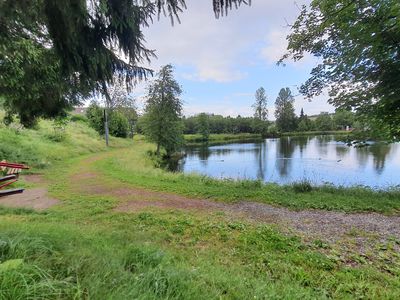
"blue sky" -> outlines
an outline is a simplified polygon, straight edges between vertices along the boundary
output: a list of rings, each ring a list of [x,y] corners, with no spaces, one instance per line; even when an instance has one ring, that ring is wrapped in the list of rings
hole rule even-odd
[[[313,57],[307,57],[301,62],[288,62],[286,66],[277,66],[276,62],[286,49],[286,36],[289,31],[287,24],[293,22],[299,12],[299,5],[308,4],[309,0],[302,0],[295,3],[291,0],[252,0],[252,6],[231,11],[227,17],[215,19],[212,9],[211,0],[187,0],[188,9],[181,14],[181,24],[171,25],[169,18],[161,18],[144,31],[148,48],[155,49],[158,59],[153,60],[150,67],[156,70],[161,66],[170,63],[175,66],[175,75],[184,90],[183,96],[185,116],[203,112],[234,116],[238,115],[247,116],[253,115],[251,107],[256,89],[263,86],[267,91],[270,114],[268,118],[273,119],[274,102],[281,87],[289,87],[296,96],[295,108],[298,114],[302,106],[308,115],[317,114],[323,111],[334,111],[333,107],[326,103],[327,95],[322,95],[310,102],[299,95],[297,88],[308,78],[311,68],[318,62]],[[144,84],[139,84],[134,93],[140,100],[144,94]]]

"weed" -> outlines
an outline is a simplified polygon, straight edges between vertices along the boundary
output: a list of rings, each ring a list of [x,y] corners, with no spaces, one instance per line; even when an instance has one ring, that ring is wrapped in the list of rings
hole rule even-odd
[[[307,180],[303,180],[299,182],[295,182],[291,184],[292,187],[295,193],[308,193],[312,191],[313,189],[311,182]]]

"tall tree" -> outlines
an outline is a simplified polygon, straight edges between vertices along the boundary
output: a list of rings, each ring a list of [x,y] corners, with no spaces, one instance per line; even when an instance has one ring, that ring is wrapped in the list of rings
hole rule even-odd
[[[202,137],[202,138],[204,142],[207,142],[209,140],[210,130],[210,125],[209,118],[208,114],[204,113],[200,113],[197,118],[196,131],[203,136]]]
[[[279,130],[285,132],[292,131],[296,129],[296,117],[293,104],[294,102],[294,98],[289,88],[282,88],[280,91],[278,96],[275,102],[275,109],[276,125]]]
[[[255,102],[252,107],[253,107],[254,111],[254,117],[262,121],[266,121],[267,119],[268,114],[267,103],[267,97],[265,89],[261,87],[256,91],[255,96]]]
[[[328,113],[322,113],[316,118],[315,123],[315,125],[317,130],[328,131],[333,129],[334,125],[334,123],[331,117]]]
[[[305,116],[304,111],[302,107],[301,110],[299,118],[300,121],[306,118],[306,114]]]
[[[146,101],[145,114],[143,117],[143,130],[146,137],[157,145],[156,155],[159,155],[161,147],[166,150],[167,155],[170,155],[178,149],[182,142],[183,123],[182,120],[182,100],[179,98],[182,92],[181,88],[173,76],[173,67],[170,65],[166,65],[157,73],[157,78],[148,88],[148,93]]]
[[[310,79],[303,84],[299,91],[311,98],[321,93],[323,89],[328,88],[330,97],[329,102],[339,108],[349,110],[353,109],[369,116],[375,124],[381,124],[382,129],[388,131],[392,137],[400,137],[400,71],[400,5],[398,0],[313,0],[309,7],[303,6],[299,16],[296,21],[291,27],[292,31],[288,38],[288,51],[279,62],[291,57],[295,61],[302,59],[306,53],[310,53],[320,58],[320,64],[313,68]]]
[[[0,4],[0,66],[9,55],[14,55],[16,64],[25,57],[24,50],[12,51],[7,46],[22,41],[31,42],[38,51],[51,53],[49,57],[54,56],[53,60],[47,59],[42,65],[34,63],[39,59],[29,60],[18,66],[25,74],[29,74],[31,69],[39,69],[31,79],[38,82],[36,87],[25,81],[20,81],[20,72],[8,68],[1,70],[7,80],[7,85],[0,87],[0,94],[14,99],[9,101],[7,107],[11,113],[22,112],[19,103],[21,96],[17,89],[23,89],[27,86],[25,99],[33,111],[26,115],[20,115],[21,119],[30,118],[26,125],[34,124],[34,119],[40,115],[40,106],[50,106],[51,114],[41,114],[47,116],[63,113],[64,109],[80,100],[76,90],[85,95],[87,91],[99,91],[106,94],[107,85],[112,84],[116,74],[130,89],[137,80],[143,79],[152,74],[152,70],[142,67],[143,63],[155,57],[154,51],[146,48],[144,42],[143,27],[149,26],[155,17],[162,14],[170,17],[172,22],[179,21],[179,15],[186,7],[185,0],[74,0],[2,0]],[[229,9],[250,2],[243,0],[211,0],[216,17],[226,14]],[[66,80],[72,84],[60,87]],[[14,90],[13,85],[18,87]]]

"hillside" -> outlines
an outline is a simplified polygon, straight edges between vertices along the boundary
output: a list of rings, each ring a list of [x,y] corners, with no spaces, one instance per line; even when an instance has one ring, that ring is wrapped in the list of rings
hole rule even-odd
[[[28,164],[36,168],[44,168],[58,161],[63,161],[67,159],[81,155],[102,151],[106,149],[104,142],[94,130],[88,127],[84,121],[78,119],[75,121],[69,121],[65,129],[55,128],[54,122],[50,121],[41,120],[36,129],[25,129],[16,123],[7,128],[1,121],[0,126],[0,160],[4,159],[11,161]],[[111,147],[129,146],[130,142],[129,140],[115,138],[111,137]],[[0,112],[0,119],[2,119],[2,112]]]

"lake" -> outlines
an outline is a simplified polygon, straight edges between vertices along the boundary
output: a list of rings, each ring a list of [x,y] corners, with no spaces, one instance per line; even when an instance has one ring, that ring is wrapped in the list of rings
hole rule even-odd
[[[386,188],[391,186],[400,185],[400,143],[392,144],[374,143],[369,146],[360,148],[350,147],[333,136],[302,136],[298,137],[285,137],[274,139],[268,139],[257,142],[234,143],[214,146],[190,147],[186,148],[186,156],[180,163],[178,168],[180,172],[202,174],[217,178],[250,179],[257,179],[267,182],[275,182],[281,184],[285,184],[306,179],[317,185],[328,183],[345,186],[358,185],[363,185],[375,188]]]

